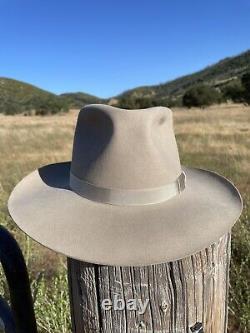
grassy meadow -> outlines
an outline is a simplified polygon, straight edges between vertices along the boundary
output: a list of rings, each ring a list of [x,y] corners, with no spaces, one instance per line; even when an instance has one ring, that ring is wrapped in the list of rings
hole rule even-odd
[[[7,208],[7,199],[15,184],[25,175],[41,165],[71,159],[72,142],[77,111],[72,111],[67,114],[39,117],[18,115],[14,116],[0,116],[0,224],[6,226],[15,236],[22,248],[29,270],[35,302],[35,309],[40,333],[70,333],[70,320],[65,258],[55,254],[32,241],[17,229],[8,215]],[[239,188],[244,200],[244,211],[240,220],[233,229],[232,245],[231,280],[229,311],[229,332],[245,333],[250,332],[250,226],[249,222],[250,204],[250,107],[239,105],[221,105],[202,110],[198,109],[176,109],[174,113],[175,132],[180,152],[182,164],[189,166],[199,167],[216,171],[231,179]],[[2,272],[0,269],[0,294],[7,298],[8,292]]]

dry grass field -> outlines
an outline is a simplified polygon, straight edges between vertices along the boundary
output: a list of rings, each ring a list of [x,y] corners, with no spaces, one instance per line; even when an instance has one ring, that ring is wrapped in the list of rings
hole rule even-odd
[[[0,224],[7,226],[14,234],[20,243],[26,259],[31,278],[36,310],[40,333],[69,333],[70,329],[65,260],[66,259],[53,253],[34,243],[16,228],[8,215],[6,205],[9,194],[16,183],[25,175],[41,165],[70,159],[74,128],[77,115],[77,111],[72,111],[68,114],[42,117],[6,116],[0,116]],[[241,191],[244,201],[244,211],[240,220],[233,229],[230,301],[229,307],[230,319],[229,332],[250,332],[250,227],[249,223],[250,201],[250,107],[237,105],[211,107],[203,110],[197,109],[188,110],[182,109],[174,109],[174,119],[176,135],[181,157],[182,164],[189,166],[199,167],[216,171],[231,179]],[[8,298],[8,292],[1,272],[0,293]]]

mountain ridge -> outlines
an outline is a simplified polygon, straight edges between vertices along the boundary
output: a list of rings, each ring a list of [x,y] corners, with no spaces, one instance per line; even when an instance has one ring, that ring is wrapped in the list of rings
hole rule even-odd
[[[214,64],[206,66],[205,68],[196,72],[182,76],[164,83],[146,86],[142,86],[127,90],[117,96],[118,99],[126,97],[135,97],[140,98],[145,97],[162,98],[172,96],[178,97],[178,96],[183,95],[186,90],[197,84],[204,83],[215,87],[222,86],[234,80],[238,80],[243,74],[250,70],[250,49],[238,55],[229,57],[228,57],[221,60]]]
[[[18,113],[39,114],[57,113],[59,112],[66,111],[78,102],[79,105],[93,103],[99,101],[100,99],[92,95],[81,93],[75,94],[73,93],[74,99],[71,93],[67,94],[58,95],[28,83],[18,80],[5,77],[0,77],[0,113],[10,114],[9,115]]]
[[[201,70],[175,79],[164,83],[146,86],[136,87],[123,92],[113,97],[105,99],[83,92],[72,92],[60,94],[55,94],[31,84],[17,80],[4,77],[0,77],[0,113],[14,114],[29,111],[36,110],[37,114],[42,113],[46,110],[53,109],[53,113],[59,112],[68,108],[80,108],[86,104],[97,103],[106,103],[112,105],[117,105],[122,99],[151,98],[159,102],[166,100],[170,98],[174,100],[180,99],[187,90],[196,85],[201,84],[205,84],[220,89],[233,82],[239,82],[242,75],[249,71],[250,73],[250,49],[238,55],[225,58],[214,64],[208,66]]]

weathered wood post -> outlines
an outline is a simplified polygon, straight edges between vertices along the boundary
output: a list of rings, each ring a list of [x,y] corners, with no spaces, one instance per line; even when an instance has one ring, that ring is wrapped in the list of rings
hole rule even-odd
[[[137,332],[158,333],[184,333],[188,332],[223,333],[227,332],[227,305],[228,279],[230,256],[230,234],[226,234],[218,242],[203,250],[191,256],[174,262],[142,267],[117,267],[89,264],[73,259],[68,259],[69,279],[73,333],[90,333],[94,332],[111,333]],[[140,314],[140,309],[132,310],[126,308],[114,310],[115,298],[123,300],[126,306],[130,299],[141,300],[142,304],[148,303],[145,313]],[[103,300],[111,300],[112,307],[106,310],[102,307]]]

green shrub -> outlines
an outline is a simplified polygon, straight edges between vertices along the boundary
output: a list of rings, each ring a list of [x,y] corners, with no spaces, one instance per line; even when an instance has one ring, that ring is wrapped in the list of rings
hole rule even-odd
[[[145,97],[123,97],[119,102],[117,106],[121,108],[128,109],[136,109],[147,108],[155,106],[157,106],[157,101],[153,99]]]
[[[191,107],[203,107],[211,105],[217,103],[221,102],[221,95],[216,89],[206,85],[199,85],[190,89],[184,94],[183,99],[183,105],[190,108]]]
[[[47,98],[39,99],[39,98],[33,101],[35,112],[36,115],[43,115],[54,114],[68,111],[68,109],[67,105],[63,102],[64,101],[57,98],[49,97]]]
[[[12,115],[20,113],[20,108],[14,103],[8,102],[7,101],[3,107],[4,113],[4,114],[8,115]]]
[[[232,102],[238,103],[243,102],[244,98],[244,93],[243,95],[244,90],[241,84],[239,83],[234,83],[226,86],[222,89],[223,96],[226,101],[229,100],[234,101]]]
[[[168,97],[166,98],[161,98],[157,99],[148,97],[133,97],[129,96],[131,97],[123,97],[119,102],[117,105],[118,107],[126,109],[141,109],[153,107],[158,106],[172,107],[181,105],[181,103],[180,99]]]
[[[244,101],[248,104],[250,104],[250,72],[248,73],[247,73],[242,76],[242,80],[241,80],[243,88],[244,88],[243,97],[244,95]]]

